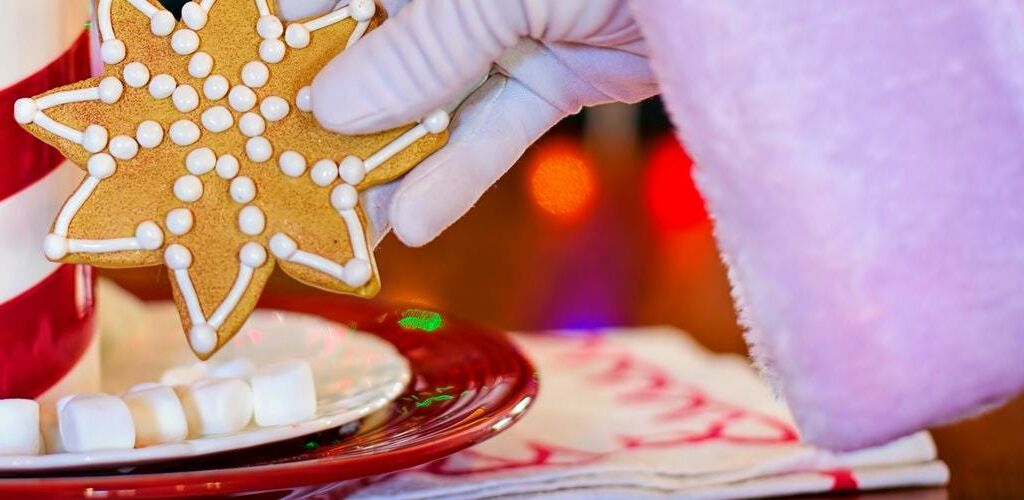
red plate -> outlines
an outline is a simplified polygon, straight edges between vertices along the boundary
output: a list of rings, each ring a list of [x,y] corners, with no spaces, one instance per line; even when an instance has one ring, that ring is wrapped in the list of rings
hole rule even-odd
[[[391,472],[436,460],[492,437],[523,416],[526,405],[535,398],[538,387],[535,370],[502,333],[489,330],[429,311],[397,308],[386,309],[368,302],[336,297],[279,298],[266,299],[262,306],[317,314],[379,336],[393,343],[411,363],[413,375],[409,388],[391,406],[357,424],[303,438],[174,464],[117,471],[94,471],[77,475],[54,475],[0,479],[0,496],[72,497],[174,496],[269,492],[282,492],[305,486],[341,481],[338,488],[359,484],[344,481]]]

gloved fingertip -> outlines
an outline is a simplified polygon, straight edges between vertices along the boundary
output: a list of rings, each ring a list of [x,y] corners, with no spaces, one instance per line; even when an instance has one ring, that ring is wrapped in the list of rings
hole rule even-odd
[[[353,75],[365,74],[353,69],[368,66],[362,59],[361,55],[354,48],[351,54],[347,54],[329,63],[314,80],[311,88],[312,110],[315,117],[324,128],[341,134],[356,135],[373,133],[389,129],[402,123],[393,123],[389,114],[373,103],[377,102],[369,94],[369,90],[364,87],[368,84],[365,77],[361,78]]]
[[[399,192],[393,198],[390,206],[389,217],[394,234],[403,244],[409,247],[421,247],[433,241],[447,226],[434,224],[429,215],[413,200]]]

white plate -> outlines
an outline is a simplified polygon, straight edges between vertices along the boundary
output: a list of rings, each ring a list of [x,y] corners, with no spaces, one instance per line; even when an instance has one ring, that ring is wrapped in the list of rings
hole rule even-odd
[[[242,357],[247,358],[258,366],[287,358],[305,358],[312,364],[319,399],[316,418],[303,422],[284,426],[258,427],[253,424],[243,431],[142,448],[84,453],[64,453],[34,456],[0,456],[0,472],[46,472],[92,468],[126,467],[180,459],[245,448],[298,437],[337,427],[359,419],[383,407],[397,397],[408,383],[411,374],[407,361],[386,341],[313,316],[273,311],[256,311],[229,344],[209,362],[214,365]],[[158,380],[165,369],[197,362],[186,346],[176,311],[170,304],[151,307],[143,325],[102,332],[103,390],[116,395],[136,383]]]

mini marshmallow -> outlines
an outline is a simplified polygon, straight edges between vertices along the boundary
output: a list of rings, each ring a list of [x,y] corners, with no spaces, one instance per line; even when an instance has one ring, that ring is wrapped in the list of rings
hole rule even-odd
[[[254,419],[259,426],[284,425],[300,422],[315,417],[317,406],[317,398],[312,370],[308,362],[301,360],[288,360],[259,368],[250,379],[253,395]]]
[[[251,420],[253,408],[252,391],[247,383],[238,378],[205,378],[186,386],[174,387],[180,399],[186,415],[190,436],[196,436],[236,432],[246,427]]]
[[[37,402],[29,399],[2,399],[0,403],[0,455],[36,455],[40,453],[41,447],[40,424],[40,410]]]
[[[124,401],[115,396],[103,394],[80,394],[58,401],[58,426],[64,449],[71,453],[111,450],[132,449],[135,444],[135,431],[132,415]]]
[[[208,369],[206,363],[200,362],[192,364],[174,367],[163,372],[160,381],[161,384],[170,386],[179,385],[187,385],[199,380],[207,375]]]
[[[139,384],[128,391],[122,397],[133,418],[136,438],[135,443],[138,448],[155,444],[182,441],[188,436],[188,425],[183,407],[175,391],[169,386],[157,384]]]
[[[239,358],[211,367],[207,374],[212,377],[227,378],[240,378],[245,379],[251,376],[256,369],[255,363],[245,358]]]

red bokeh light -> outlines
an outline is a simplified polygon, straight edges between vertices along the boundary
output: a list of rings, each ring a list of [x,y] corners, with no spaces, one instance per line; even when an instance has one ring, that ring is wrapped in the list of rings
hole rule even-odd
[[[693,163],[672,133],[657,140],[652,151],[646,176],[645,191],[648,206],[657,229],[664,232],[685,230],[706,223],[707,215],[704,203],[691,177],[693,167]]]
[[[544,212],[562,220],[573,220],[584,214],[592,204],[596,194],[597,185],[592,163],[579,143],[574,139],[566,137],[549,139],[536,146],[530,158],[528,176],[529,192],[534,203]]]

